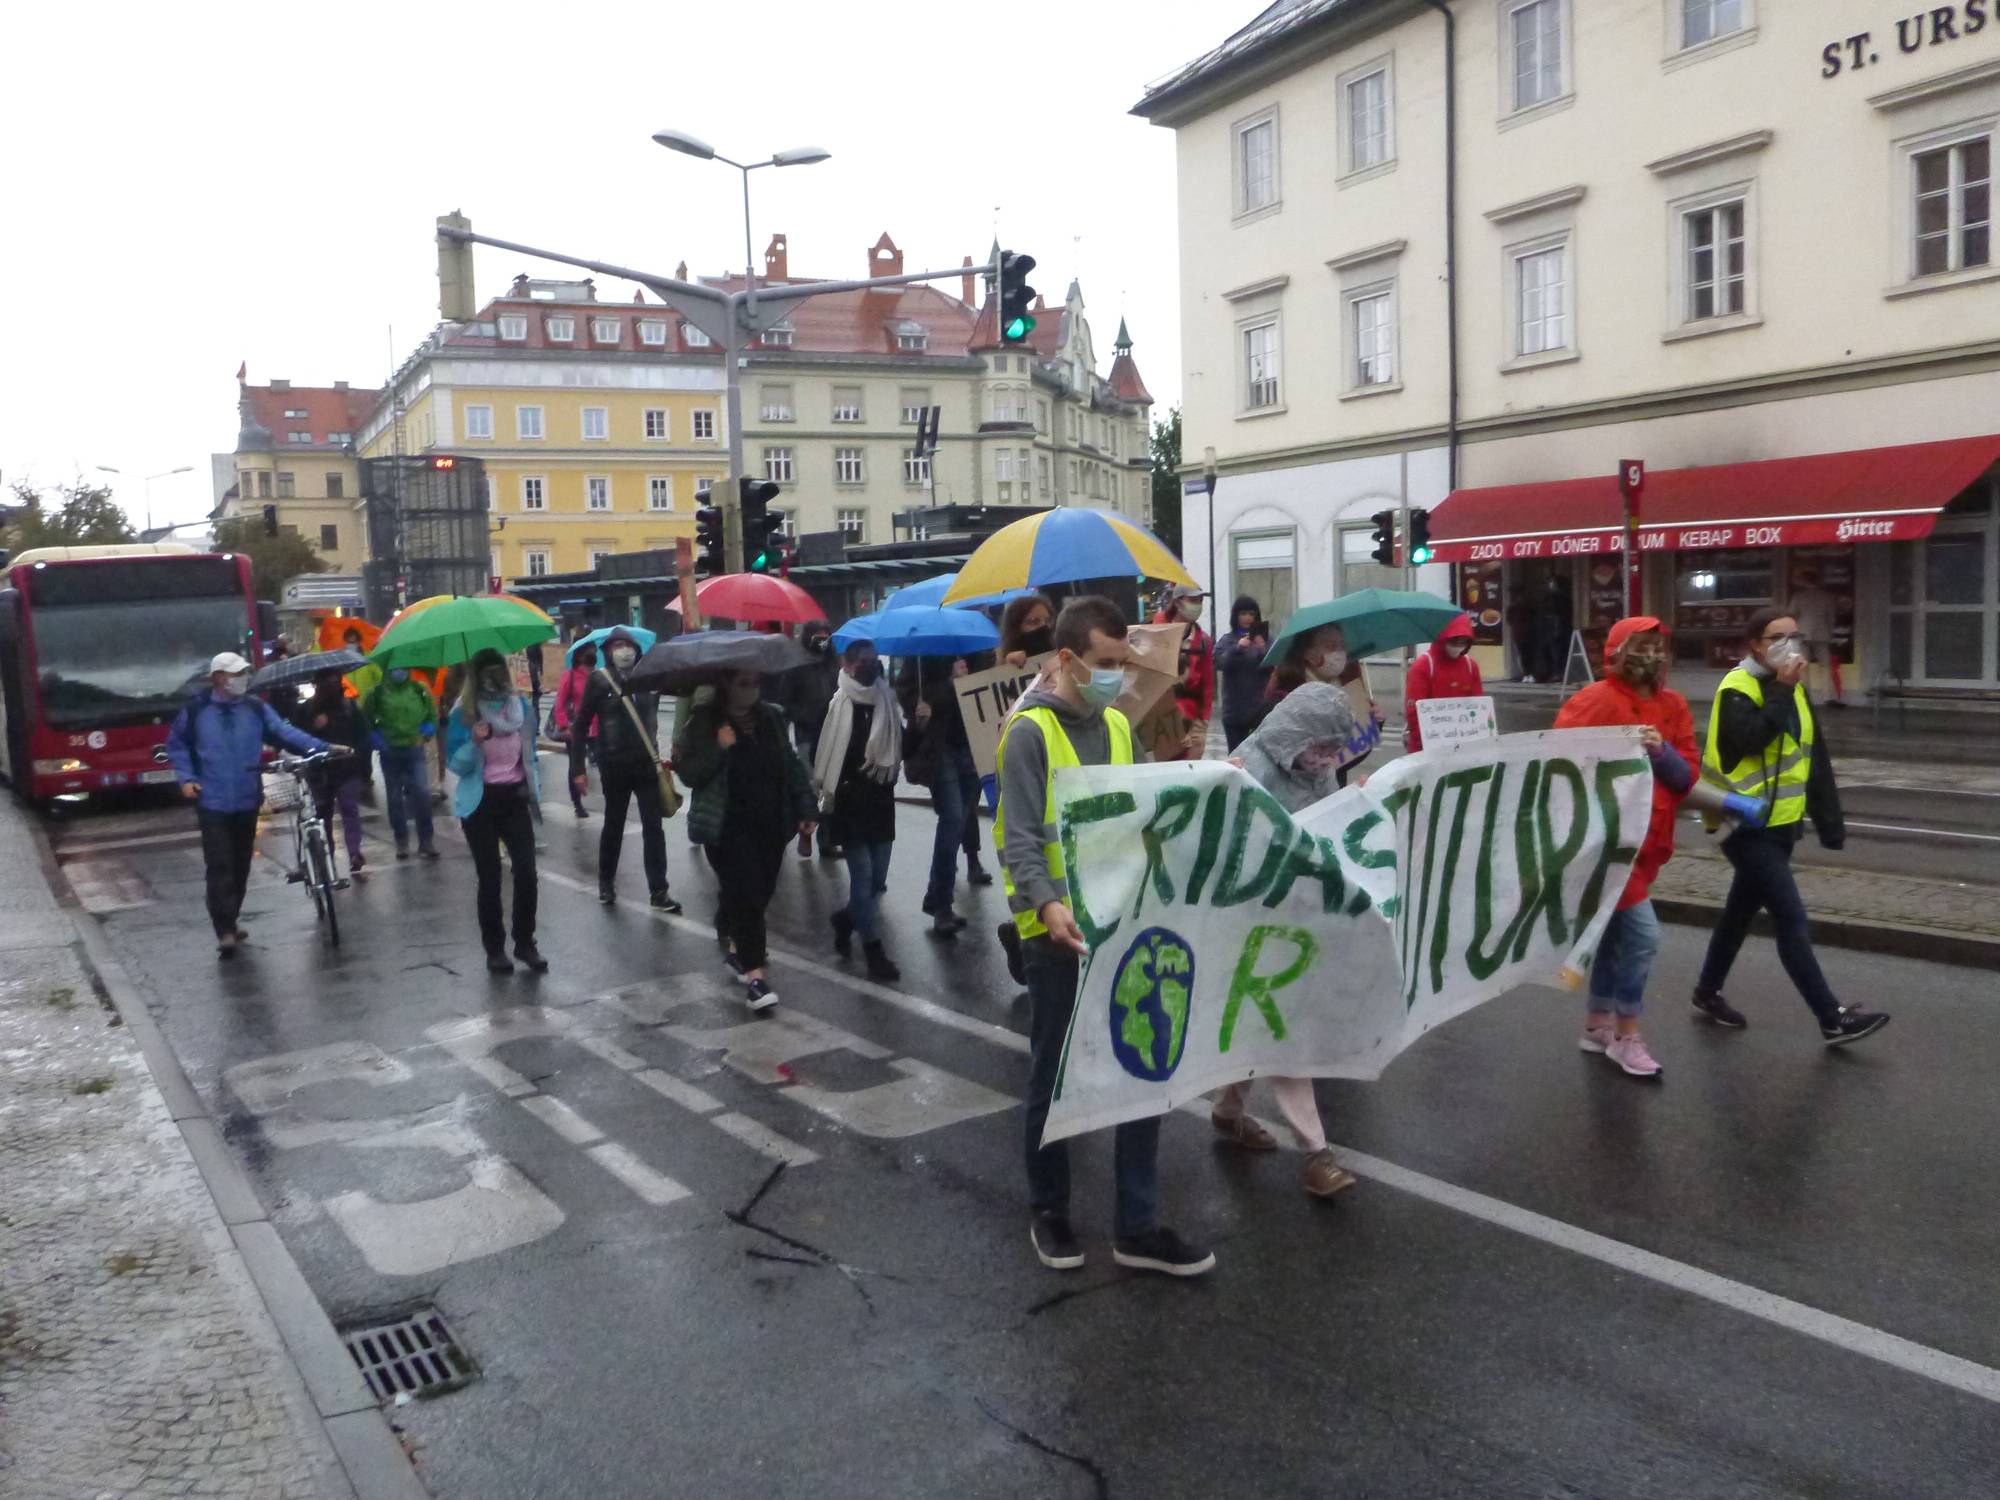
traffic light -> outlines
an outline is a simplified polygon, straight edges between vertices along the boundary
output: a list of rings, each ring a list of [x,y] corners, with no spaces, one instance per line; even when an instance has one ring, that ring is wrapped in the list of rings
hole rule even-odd
[[[1018,252],[1002,251],[1000,258],[1000,337],[1003,344],[1014,345],[1026,343],[1037,322],[1030,311],[1037,295],[1035,288],[1026,284],[1026,276],[1037,264],[1033,257]]]
[[[746,476],[740,479],[743,555],[747,572],[764,572],[770,569],[776,553],[771,540],[783,531],[785,514],[770,509],[770,503],[779,493],[779,484],[769,480],[754,480]]]
[[[1371,539],[1375,543],[1371,555],[1378,564],[1385,567],[1396,567],[1396,511],[1385,510],[1373,514],[1370,518],[1374,526]]]
[[[1409,512],[1408,527],[1408,553],[1411,566],[1420,566],[1431,561],[1435,553],[1429,540],[1430,511],[1424,508],[1414,508]]]
[[[702,554],[701,561],[709,577],[718,576],[727,571],[723,513],[708,486],[696,490],[697,508],[695,512],[696,531],[695,541]]]
[[[270,503],[261,507],[262,522],[264,533],[267,537],[277,537],[279,530],[279,515],[278,508]]]

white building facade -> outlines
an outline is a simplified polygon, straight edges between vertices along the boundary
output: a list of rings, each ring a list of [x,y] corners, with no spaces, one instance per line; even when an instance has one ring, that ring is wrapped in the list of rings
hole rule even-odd
[[[1214,587],[1282,607],[1383,580],[1367,559],[1370,515],[1403,501],[1430,509],[1441,565],[1420,572],[1475,612],[1487,672],[1561,671],[1545,654],[1564,620],[1591,639],[1635,605],[1670,622],[1683,686],[1699,687],[1731,661],[1748,614],[1816,585],[1829,597],[1849,697],[1886,689],[1965,698],[2000,694],[2000,270],[1992,246],[1991,178],[2000,124],[2000,6],[1973,0],[1917,12],[1864,0],[1436,0],[1297,0],[1279,5],[1148,93],[1137,111],[1178,134],[1186,456],[1216,455]],[[1628,578],[1618,465],[1644,462]],[[1192,493],[1183,520],[1192,565],[1206,567],[1207,500]]]

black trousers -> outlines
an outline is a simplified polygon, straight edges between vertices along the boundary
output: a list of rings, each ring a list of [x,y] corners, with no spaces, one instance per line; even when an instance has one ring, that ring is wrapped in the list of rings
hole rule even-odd
[[[244,899],[255,848],[258,812],[221,812],[197,808],[205,866],[207,909],[218,938],[235,932]]]
[[[500,847],[505,844],[512,867],[512,927],[516,949],[534,945],[538,899],[534,827],[527,791],[522,783],[488,786],[478,807],[461,822],[477,875],[477,913],[483,943],[488,955],[503,953],[508,932],[502,920]]]
[[[600,834],[598,869],[600,884],[614,881],[621,854],[625,822],[631,802],[636,799],[641,819],[643,858],[649,893],[659,893],[668,889],[667,860],[658,772],[650,763],[601,762],[600,777],[604,799],[604,819]]]
[[[718,937],[729,941],[739,962],[746,970],[762,968],[767,958],[766,910],[773,895],[789,841],[732,834],[725,826],[723,838],[707,846],[707,856],[719,880],[719,900],[715,924]]]
[[[1780,961],[1800,994],[1822,1024],[1832,1024],[1838,1017],[1839,1003],[1824,976],[1811,943],[1809,917],[1792,871],[1793,838],[1773,830],[1739,829],[1723,840],[1722,849],[1735,871],[1723,912],[1714,929],[1698,983],[1701,988],[1712,991],[1722,988],[1759,909],[1770,911]]]

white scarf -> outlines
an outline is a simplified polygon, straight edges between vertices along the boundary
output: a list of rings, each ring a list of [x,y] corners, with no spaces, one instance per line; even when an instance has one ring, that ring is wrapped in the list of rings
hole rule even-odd
[[[856,706],[869,705],[875,710],[860,769],[871,779],[886,784],[896,781],[901,763],[901,729],[896,701],[886,675],[878,679],[873,686],[864,687],[852,674],[842,671],[822,729],[814,764],[814,781],[822,808],[831,805],[848,752]]]

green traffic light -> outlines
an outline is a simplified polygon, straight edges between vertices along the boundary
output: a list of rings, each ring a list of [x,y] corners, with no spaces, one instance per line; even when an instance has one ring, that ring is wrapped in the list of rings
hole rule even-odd
[[[1018,315],[1007,323],[1004,330],[1004,336],[1008,341],[1023,341],[1036,325],[1036,320],[1025,315]]]
[[[1434,555],[1434,549],[1427,546],[1420,546],[1413,549],[1411,553],[1411,559],[1412,565],[1420,566],[1429,563]]]

